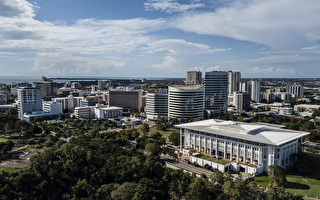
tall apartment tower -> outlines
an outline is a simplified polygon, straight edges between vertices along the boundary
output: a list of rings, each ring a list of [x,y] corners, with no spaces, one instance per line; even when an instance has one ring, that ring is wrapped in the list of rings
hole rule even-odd
[[[43,76],[42,81],[36,82],[33,83],[33,86],[37,86],[41,88],[42,94],[42,98],[46,100],[51,100],[51,98],[53,98],[57,96],[57,83],[44,77]]]
[[[220,71],[212,71],[210,72],[205,72],[204,83],[205,106],[205,109],[210,110],[211,114],[215,115],[216,114],[221,114],[226,113],[227,109],[228,81],[228,72]]]
[[[234,105],[237,111],[241,112],[249,110],[250,106],[250,95],[246,92],[234,92],[233,99]]]
[[[188,71],[187,73],[186,84],[189,85],[201,85],[202,83],[202,73],[199,71]]]
[[[293,94],[297,97],[303,97],[304,95],[304,90],[303,86],[299,85],[295,85],[296,84],[292,85],[288,85],[287,88],[287,93]]]
[[[228,73],[228,95],[231,96],[232,96],[234,92],[239,91],[239,85],[241,77],[241,73],[240,72],[236,72],[230,71]]]
[[[246,87],[248,86],[247,82],[243,81],[244,82],[240,82],[239,85],[239,91],[242,92],[248,92],[248,88]]]
[[[17,89],[18,97],[18,117],[21,119],[23,119],[24,112],[29,114],[33,112],[40,111],[42,111],[42,92],[40,88],[41,87],[22,87]]]
[[[250,81],[250,90],[249,90],[251,94],[251,100],[256,102],[260,102],[260,81],[257,81],[254,80]]]
[[[166,89],[158,89],[160,90],[156,93],[148,93],[146,96],[146,111],[147,119],[153,119],[159,116],[166,117],[168,117],[168,90]]]
[[[194,119],[203,118],[204,116],[203,92],[203,86],[199,85],[195,85],[189,86],[191,85],[187,86],[169,86],[168,99],[168,118],[176,118],[181,122],[185,122],[189,120],[190,119]]]

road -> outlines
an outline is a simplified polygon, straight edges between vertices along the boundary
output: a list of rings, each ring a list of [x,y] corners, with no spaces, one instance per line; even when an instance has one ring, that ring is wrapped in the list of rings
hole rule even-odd
[[[214,173],[210,171],[205,169],[196,167],[192,165],[168,159],[163,159],[168,167],[173,166],[171,167],[182,169],[182,170],[197,174],[198,175],[204,174],[205,176],[209,177]]]

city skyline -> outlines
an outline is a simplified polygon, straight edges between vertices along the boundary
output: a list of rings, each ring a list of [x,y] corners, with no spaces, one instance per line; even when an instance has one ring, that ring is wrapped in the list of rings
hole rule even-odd
[[[240,71],[243,78],[251,78],[255,77],[268,78],[282,77],[287,78],[319,77],[320,46],[319,41],[320,23],[316,19],[320,17],[320,5],[316,0],[300,1],[255,1],[251,0],[243,1],[235,0],[219,1],[185,0],[181,1],[173,0],[145,0],[131,1],[127,0],[109,1],[98,0],[93,3],[86,0],[0,0],[0,69],[3,75],[47,76],[51,77],[64,76],[96,76],[121,77],[185,77],[186,71],[199,70],[203,72],[212,70],[227,71]]]

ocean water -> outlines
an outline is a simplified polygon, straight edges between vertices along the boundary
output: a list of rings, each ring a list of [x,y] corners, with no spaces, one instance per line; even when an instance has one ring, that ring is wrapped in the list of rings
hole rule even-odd
[[[46,77],[48,78],[52,78],[55,82],[59,83],[63,83],[69,81],[92,81],[106,79],[113,79],[132,80],[130,79],[140,80],[144,78],[145,78],[148,80],[165,80],[180,79],[182,78],[178,78],[158,77],[112,77],[92,76],[63,76],[63,78],[61,79],[55,79],[59,77]],[[0,76],[0,83],[10,84],[12,82],[18,82],[16,83],[23,82],[33,82],[42,80],[42,77],[40,76]],[[82,78],[84,78],[87,80],[78,80]],[[64,78],[69,78],[67,79],[62,79]]]

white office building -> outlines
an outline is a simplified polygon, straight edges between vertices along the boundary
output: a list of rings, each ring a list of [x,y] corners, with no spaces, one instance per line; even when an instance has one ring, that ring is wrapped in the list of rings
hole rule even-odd
[[[98,119],[113,119],[122,118],[122,113],[123,109],[120,107],[110,106],[112,107],[95,107],[94,112],[95,110],[95,118]]]
[[[221,114],[226,113],[227,109],[228,91],[228,72],[220,71],[212,71],[210,72],[205,72],[204,83],[205,105],[205,109],[209,110],[212,114]]]
[[[47,113],[53,113],[51,114],[61,115],[63,114],[63,110],[62,103],[55,102],[49,101],[44,101],[42,105],[43,111]]]
[[[233,96],[233,93],[239,91],[239,86],[241,78],[241,74],[242,73],[238,72],[229,71],[228,74],[228,94],[229,96]]]
[[[75,117],[80,118],[92,119],[95,118],[95,106],[88,106],[84,107],[75,107],[74,114]]]
[[[298,147],[301,142],[302,137],[311,134],[307,132],[289,130],[277,125],[258,123],[246,123],[211,119],[201,121],[177,125],[175,126],[180,129],[181,151],[187,154],[190,150],[194,150],[202,155],[206,155],[212,159],[206,159],[202,156],[190,155],[190,161],[195,162],[202,166],[206,164],[223,172],[231,170],[244,172],[257,175],[263,172],[268,172],[268,166],[273,165],[277,165],[286,168],[293,164],[294,160],[293,155],[298,152]],[[182,142],[182,134],[184,134],[184,139]]]
[[[158,89],[160,90],[156,93],[148,93],[146,96],[146,111],[147,119],[151,119],[150,120],[157,118],[158,116],[167,117],[168,117],[168,90],[166,89]]]
[[[303,97],[304,95],[304,87],[300,85],[291,85],[287,86],[287,92],[291,94],[293,94],[297,97]]]
[[[250,95],[246,92],[234,92],[233,99],[233,103],[234,105],[236,110],[240,112],[246,111],[250,109]]]
[[[190,119],[194,119],[203,118],[204,116],[203,90],[203,87],[200,85],[191,85],[187,86],[169,86],[168,99],[168,118],[176,118],[180,121],[185,122]]]
[[[22,88],[18,88],[17,92],[18,96],[18,102],[17,100],[18,106],[18,115],[20,119],[24,119],[23,116],[26,112],[28,114],[34,112],[42,111],[42,92],[40,88],[41,87],[20,87]]]
[[[247,84],[248,86],[247,82],[243,81],[245,82],[240,82],[239,85],[239,91],[242,92],[248,92]]]
[[[260,102],[260,82],[258,81],[252,80],[250,83],[250,84],[251,100],[255,102]]]

